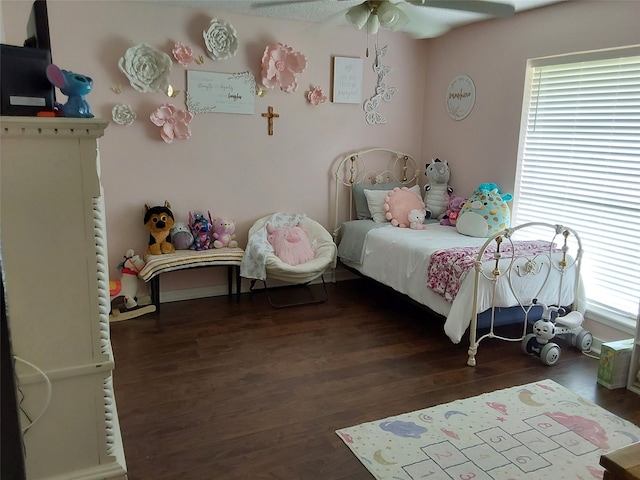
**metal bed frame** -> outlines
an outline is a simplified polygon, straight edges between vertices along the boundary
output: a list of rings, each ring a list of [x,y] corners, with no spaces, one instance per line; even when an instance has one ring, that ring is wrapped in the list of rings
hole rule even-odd
[[[581,239],[573,229],[561,225],[533,222],[506,229],[488,238],[479,250],[474,263],[473,272],[469,271],[468,275],[474,274],[473,306],[469,333],[468,366],[475,366],[478,347],[484,339],[493,338],[513,342],[523,341],[527,334],[527,328],[539,311],[531,300],[537,298],[537,292],[525,299],[519,299],[513,282],[516,278],[539,275],[545,276],[543,286],[554,270],[560,274],[560,285],[558,289],[558,303],[567,275],[574,275],[573,305],[564,305],[568,310],[578,308],[577,301],[580,296],[580,272],[583,253]],[[340,160],[334,170],[336,186],[334,204],[335,211],[334,240],[338,239],[343,219],[354,220],[354,202],[352,188],[355,184],[372,185],[394,182],[410,186],[418,183],[420,171],[412,155],[390,149],[377,147],[350,153]],[[497,333],[496,313],[500,310],[493,297],[490,308],[478,312],[478,292],[480,283],[485,281],[491,282],[492,295],[494,295],[500,281],[506,281],[509,289],[517,300],[517,308],[522,322],[522,334],[512,338]],[[515,248],[505,249],[504,245],[513,244],[515,236],[526,235],[530,232],[529,239],[534,239],[531,235],[552,234],[549,251],[528,256],[515,254]],[[483,313],[489,316],[488,332],[480,335],[478,331],[478,316]],[[348,195],[348,208],[339,200]],[[487,263],[487,253],[493,261],[492,266]],[[373,169],[373,164],[381,166]]]

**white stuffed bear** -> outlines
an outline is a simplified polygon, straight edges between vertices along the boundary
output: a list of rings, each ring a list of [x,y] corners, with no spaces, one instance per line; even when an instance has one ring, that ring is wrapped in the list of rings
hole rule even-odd
[[[424,210],[412,209],[408,215],[408,219],[410,223],[410,228],[416,230],[423,230],[427,228],[427,226],[424,222],[426,215],[426,211]]]

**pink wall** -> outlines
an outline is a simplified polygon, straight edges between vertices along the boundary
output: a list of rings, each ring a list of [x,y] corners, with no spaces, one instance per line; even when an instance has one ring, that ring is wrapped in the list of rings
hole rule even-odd
[[[640,1],[587,1],[571,1],[520,13],[511,19],[482,22],[454,30],[429,42],[426,49],[425,70],[427,77],[425,96],[423,158],[438,157],[449,160],[452,173],[450,182],[456,192],[465,197],[480,183],[493,182],[501,186],[503,191],[513,192],[516,168],[526,66],[528,58],[532,58],[636,44],[640,43]],[[470,75],[476,87],[476,103],[469,116],[460,122],[450,119],[445,108],[445,95],[449,82],[459,74]]]
[[[128,128],[111,122],[101,143],[102,181],[105,191],[111,276],[116,274],[115,266],[129,247],[143,252],[149,235],[142,224],[144,203],[161,204],[168,199],[178,220],[186,221],[189,210],[211,210],[212,214],[230,216],[236,220],[240,245],[245,246],[247,231],[256,219],[276,211],[303,212],[332,229],[331,198],[331,165],[350,151],[379,146],[395,148],[417,156],[422,144],[422,111],[425,76],[423,69],[424,45],[402,34],[381,32],[376,40],[389,48],[383,63],[392,67],[387,82],[400,92],[380,109],[388,124],[371,126],[365,122],[362,105],[325,103],[315,108],[306,102],[305,93],[311,84],[320,85],[327,94],[331,89],[332,55],[364,58],[363,100],[374,94],[377,77],[373,71],[375,37],[369,38],[371,54],[365,59],[366,35],[346,27],[314,32],[308,24],[166,6],[162,4],[124,1],[48,1],[54,63],[63,68],[91,75],[96,85],[87,98],[96,116],[110,119],[113,105],[126,102],[138,113],[138,120]],[[255,115],[197,114],[192,123],[192,139],[166,144],[160,139],[159,130],[148,119],[150,113],[169,98],[162,94],[135,92],[117,66],[118,59],[133,44],[144,43],[169,53],[177,40],[192,46],[196,55],[204,54],[205,64],[192,69],[220,72],[251,71],[259,77],[261,59],[265,46],[277,41],[288,44],[307,55],[308,67],[299,78],[299,90],[289,94],[272,90],[264,98],[256,98]],[[235,26],[240,44],[236,57],[217,63],[207,57],[201,33],[215,16]],[[226,282],[225,272],[215,269],[167,274],[162,287],[164,292]],[[21,44],[31,1],[2,1],[6,42]],[[170,81],[176,89],[186,92],[186,75],[184,67],[174,62]],[[272,105],[281,117],[275,121],[275,136],[267,136],[267,121],[259,115]],[[181,95],[172,101],[184,109],[185,95]],[[123,93],[117,96],[110,88],[122,84]]]

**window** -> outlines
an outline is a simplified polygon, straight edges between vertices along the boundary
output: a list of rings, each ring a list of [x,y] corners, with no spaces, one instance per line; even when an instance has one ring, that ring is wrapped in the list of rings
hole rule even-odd
[[[582,272],[587,296],[587,309],[589,317],[631,333],[636,324],[640,295],[640,46],[529,60],[527,71],[513,214],[515,224],[534,221],[565,224],[578,232],[582,240],[584,252]]]

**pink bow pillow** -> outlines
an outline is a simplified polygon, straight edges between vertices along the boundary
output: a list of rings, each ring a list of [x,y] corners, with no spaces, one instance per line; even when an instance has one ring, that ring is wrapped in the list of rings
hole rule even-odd
[[[268,234],[267,239],[269,243],[273,246],[275,255],[283,262],[293,266],[305,263],[315,258],[315,253],[310,241],[307,231],[302,228],[299,222],[297,225],[273,228],[270,224],[265,225]]]
[[[413,209],[421,211],[425,209],[424,201],[420,196],[405,187],[401,188],[397,187],[388,192],[384,205],[385,215],[387,219],[391,221],[391,225],[406,228],[410,226],[409,214]]]

